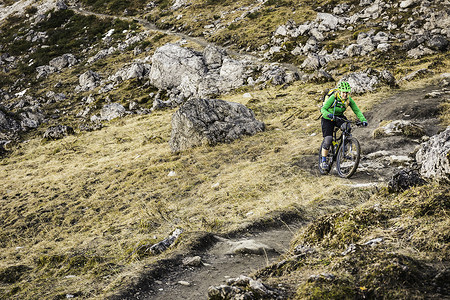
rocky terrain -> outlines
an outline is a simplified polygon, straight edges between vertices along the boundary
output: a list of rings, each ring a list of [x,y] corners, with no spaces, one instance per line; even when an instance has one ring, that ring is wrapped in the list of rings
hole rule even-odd
[[[205,297],[223,299],[352,298],[448,298],[448,183],[450,178],[449,109],[449,1],[274,1],[268,0],[216,1],[176,0],[140,1],[21,1],[0,3],[0,152],[2,156],[1,237],[0,290],[1,298],[96,298],[171,299]],[[351,180],[340,180],[334,171],[328,176],[319,176],[316,166],[316,154],[321,138],[318,114],[323,92],[343,79],[349,82],[355,99],[369,121],[369,127],[353,129],[362,146],[362,159],[358,170]],[[263,238],[247,247],[230,250],[228,246],[241,243],[245,234],[270,236],[269,228],[282,228],[277,238]],[[224,272],[211,272],[210,265]],[[227,250],[216,250],[222,242]],[[221,285],[225,273],[229,280]]]

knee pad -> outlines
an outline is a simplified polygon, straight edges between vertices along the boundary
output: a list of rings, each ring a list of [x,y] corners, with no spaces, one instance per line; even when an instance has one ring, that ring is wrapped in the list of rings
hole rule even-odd
[[[332,142],[332,138],[333,140],[332,136],[326,136],[323,141],[323,148],[327,150],[329,150],[330,146]]]

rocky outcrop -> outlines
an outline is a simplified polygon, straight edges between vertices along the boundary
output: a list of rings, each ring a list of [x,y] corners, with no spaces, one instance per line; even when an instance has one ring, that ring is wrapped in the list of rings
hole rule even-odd
[[[416,2],[411,5],[408,0],[400,3],[392,3],[385,1],[360,1],[360,10],[352,15],[347,15],[355,10],[355,5],[342,4],[336,5],[331,13],[318,12],[315,20],[301,24],[297,24],[291,20],[277,28],[273,34],[271,44],[265,45],[261,49],[268,49],[264,56],[269,60],[281,52],[288,52],[292,55],[306,57],[301,67],[307,70],[318,70],[327,66],[330,61],[351,57],[369,55],[391,51],[396,48],[395,43],[403,42],[402,50],[407,52],[407,56],[416,59],[426,55],[434,54],[438,51],[444,52],[448,49],[449,27],[449,20],[448,11],[439,8],[438,1]],[[352,31],[359,23],[377,19],[383,16],[383,20],[379,24],[382,30],[371,30],[359,33],[354,43],[342,45],[338,48],[334,45],[331,54],[327,46],[327,38],[330,34],[334,36],[342,31]],[[284,45],[292,41],[297,45],[289,52]],[[399,19],[403,23],[400,31],[394,32],[399,26]],[[302,43],[296,42],[300,36],[306,41]],[[412,13],[411,17],[405,18]]]
[[[37,76],[38,79],[44,77],[45,77],[53,73],[63,70],[64,68],[71,67],[79,63],[78,59],[72,54],[65,54],[63,55],[55,58],[51,60],[50,61],[48,65],[40,66],[36,68]]]
[[[167,44],[158,48],[152,58],[152,64],[150,74],[150,80],[153,85],[162,90],[168,90],[172,102],[176,103],[183,102],[179,99],[200,98],[211,97],[228,92],[247,84],[252,85],[263,83],[270,81],[275,85],[292,82],[299,77],[290,72],[279,65],[267,65],[263,67],[248,61],[244,61],[230,58],[225,52],[215,47],[210,46],[206,47],[202,53],[174,44]],[[257,78],[253,78],[252,75],[261,71],[261,75]]]
[[[52,126],[48,128],[45,132],[43,136],[44,139],[50,140],[54,140],[61,139],[69,135],[75,134],[74,133],[74,131],[72,127],[64,125],[58,125],[56,126]]]
[[[416,160],[421,166],[420,172],[422,176],[444,181],[450,181],[450,125],[447,129],[439,134],[432,137],[426,142],[422,143],[420,148],[416,155]]]
[[[89,70],[79,76],[79,86],[76,87],[75,90],[77,92],[87,91],[95,89],[100,83],[100,75],[93,71]]]
[[[256,120],[253,112],[242,104],[213,99],[191,99],[184,103],[180,108],[172,117],[172,129],[171,138],[169,143],[173,152],[180,151],[196,146],[204,144],[214,145],[218,143],[229,142],[239,138],[244,135],[253,135],[264,130],[266,126],[261,121]]]

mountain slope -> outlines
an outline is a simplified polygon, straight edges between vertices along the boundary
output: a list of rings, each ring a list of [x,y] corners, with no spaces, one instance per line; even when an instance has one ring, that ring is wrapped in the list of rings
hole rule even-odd
[[[334,82],[354,72],[370,75],[388,69],[398,87],[381,82],[370,92],[354,95],[359,107],[371,117],[371,127],[354,131],[363,143],[364,155],[380,150],[370,134],[383,122],[372,109],[392,95],[430,86],[439,86],[444,94],[432,102],[436,108],[431,135],[450,125],[448,95],[442,74],[448,71],[448,46],[428,48],[433,36],[448,36],[443,22],[424,33],[410,34],[426,24],[424,17],[440,21],[447,2],[430,1],[428,5],[415,3],[400,10],[403,1],[376,10],[372,1],[321,2],[319,7],[311,1],[166,1],[79,1],[75,2],[45,1],[35,4],[30,1],[6,2],[0,7],[1,19],[0,52],[1,146],[7,149],[0,162],[0,201],[1,227],[0,294],[2,298],[65,298],[71,295],[82,298],[102,298],[120,293],[137,281],[159,262],[186,254],[213,234],[237,233],[258,224],[274,225],[277,215],[312,221],[320,215],[338,210],[332,201],[337,197],[347,207],[355,206],[373,197],[383,203],[395,196],[377,194],[374,188],[358,188],[335,176],[318,177],[315,171],[316,153],[321,137],[317,104],[324,89],[334,86]],[[262,63],[250,76],[262,76],[264,66],[277,62],[298,73],[297,80],[277,85],[271,79],[252,86],[246,81],[240,88],[217,97],[246,105],[266,124],[266,132],[225,144],[198,147],[179,153],[170,152],[171,117],[177,107],[153,110],[155,100],[169,101],[176,91],[157,89],[144,71],[142,76],[120,78],[135,65],[150,66],[156,49],[168,43],[175,43],[200,52],[210,43],[216,43],[234,59]],[[388,53],[378,49],[351,57],[329,60],[333,52],[339,54],[351,44],[369,43],[361,33],[373,43],[377,33],[388,29],[376,25],[383,19],[398,25],[390,32]],[[320,11],[344,17],[358,14],[359,24],[345,23],[342,29],[331,30],[318,44],[315,31],[323,21],[315,20]],[[378,173],[360,170],[354,178],[359,183],[374,183],[381,187],[395,170],[391,166]],[[178,227],[184,231],[174,246],[159,255],[149,251],[150,247],[166,238]],[[105,106],[116,102],[127,108],[125,117],[94,122]],[[59,140],[42,139],[44,133],[52,125],[71,126],[75,133]],[[448,248],[428,248],[418,255],[434,254],[432,260],[448,261]],[[80,79],[90,71],[100,75],[92,89],[83,90]],[[318,57],[317,70],[302,66],[309,56]],[[427,222],[447,222],[440,212],[428,217]],[[430,185],[425,188],[438,195],[446,195],[443,187]],[[296,293],[301,297],[317,283],[306,284]],[[422,198],[407,194],[393,201],[403,201],[402,197],[418,203]],[[291,33],[309,25],[308,33],[294,37]],[[422,50],[417,58],[408,56],[409,50]],[[410,40],[419,44],[410,49],[402,47]],[[360,16],[371,12],[370,7],[381,15]],[[411,32],[402,32],[403,20]],[[4,122],[17,125],[4,129]],[[20,5],[19,14],[9,14]],[[319,239],[313,247],[324,247]],[[389,117],[402,116],[394,110]],[[340,7],[343,13],[333,12]]]

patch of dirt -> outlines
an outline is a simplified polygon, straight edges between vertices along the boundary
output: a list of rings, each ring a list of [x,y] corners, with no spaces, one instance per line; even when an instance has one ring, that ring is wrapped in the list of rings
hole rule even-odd
[[[201,257],[201,264],[198,266],[192,266],[174,265],[173,262],[167,264],[163,274],[154,274],[147,279],[154,282],[143,284],[139,287],[125,295],[121,295],[119,299],[150,299],[154,300],[205,299],[209,286],[224,284],[228,278],[234,278],[238,277],[242,274],[249,274],[261,269],[278,260],[279,256],[287,251],[291,240],[294,234],[302,225],[297,225],[291,224],[279,228],[273,229],[263,232],[248,232],[237,237],[228,239],[216,236],[215,238],[214,245],[200,254],[196,253]],[[252,251],[244,251],[244,253],[234,253],[236,246],[249,241],[254,244],[265,245],[265,250],[258,250],[259,253],[251,253]],[[186,257],[191,256],[186,253]]]

